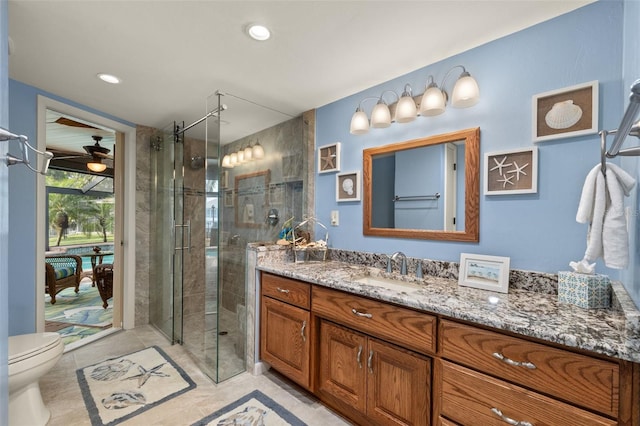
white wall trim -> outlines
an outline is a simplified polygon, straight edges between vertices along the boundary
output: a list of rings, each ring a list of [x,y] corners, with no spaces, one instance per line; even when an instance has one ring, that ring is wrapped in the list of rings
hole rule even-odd
[[[37,145],[39,150],[46,150],[46,110],[51,109],[120,132],[124,133],[124,186],[123,261],[123,328],[129,329],[134,327],[135,294],[135,230],[136,146],[136,128],[124,124],[53,99],[38,95],[37,100]],[[44,331],[44,268],[36,268],[36,280],[37,284],[36,299],[36,328],[38,332]],[[44,176],[38,175],[37,180],[36,199],[36,225],[38,230],[45,229],[45,208],[44,204],[46,187]],[[36,265],[44,265],[45,237],[44,232],[36,232]]]

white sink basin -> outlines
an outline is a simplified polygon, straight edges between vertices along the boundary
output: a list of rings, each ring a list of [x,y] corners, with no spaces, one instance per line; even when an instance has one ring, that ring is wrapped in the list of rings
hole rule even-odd
[[[368,276],[363,276],[354,279],[353,281],[362,284],[386,288],[396,291],[400,292],[404,292],[416,290],[422,288],[422,285],[412,282],[408,282],[391,279],[382,277]]]

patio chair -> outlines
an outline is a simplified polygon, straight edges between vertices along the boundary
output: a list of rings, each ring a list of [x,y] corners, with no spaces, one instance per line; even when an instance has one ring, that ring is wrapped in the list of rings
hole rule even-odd
[[[77,294],[79,291],[79,285],[81,280],[82,268],[82,261],[79,256],[67,254],[60,254],[58,255],[49,255],[45,256],[45,266],[46,270],[45,277],[45,292],[50,295],[52,305],[56,303],[56,294],[66,288],[74,287]]]
[[[108,306],[108,301],[113,295],[113,264],[100,264],[95,266],[95,274],[96,285],[99,291],[99,293],[103,301],[103,307],[105,310]]]

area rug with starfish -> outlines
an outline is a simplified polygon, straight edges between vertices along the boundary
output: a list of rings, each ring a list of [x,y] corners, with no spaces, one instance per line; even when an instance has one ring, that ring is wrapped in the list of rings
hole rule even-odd
[[[196,387],[194,382],[161,348],[154,346],[146,349],[111,359],[77,370],[77,376],[86,406],[93,426],[116,425]]]
[[[192,426],[220,426],[243,425],[254,426],[252,425],[269,426],[308,426],[293,414],[275,401],[259,391],[255,390],[241,398],[193,424]]]

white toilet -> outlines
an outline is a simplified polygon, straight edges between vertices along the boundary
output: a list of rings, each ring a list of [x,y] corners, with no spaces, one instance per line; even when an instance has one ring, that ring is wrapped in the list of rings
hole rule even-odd
[[[44,404],[40,393],[39,380],[44,375],[56,364],[63,354],[64,345],[59,334],[50,332],[10,336],[8,340],[8,373],[9,395],[9,425],[14,426],[29,425],[27,426],[45,425],[49,419],[51,413]]]

